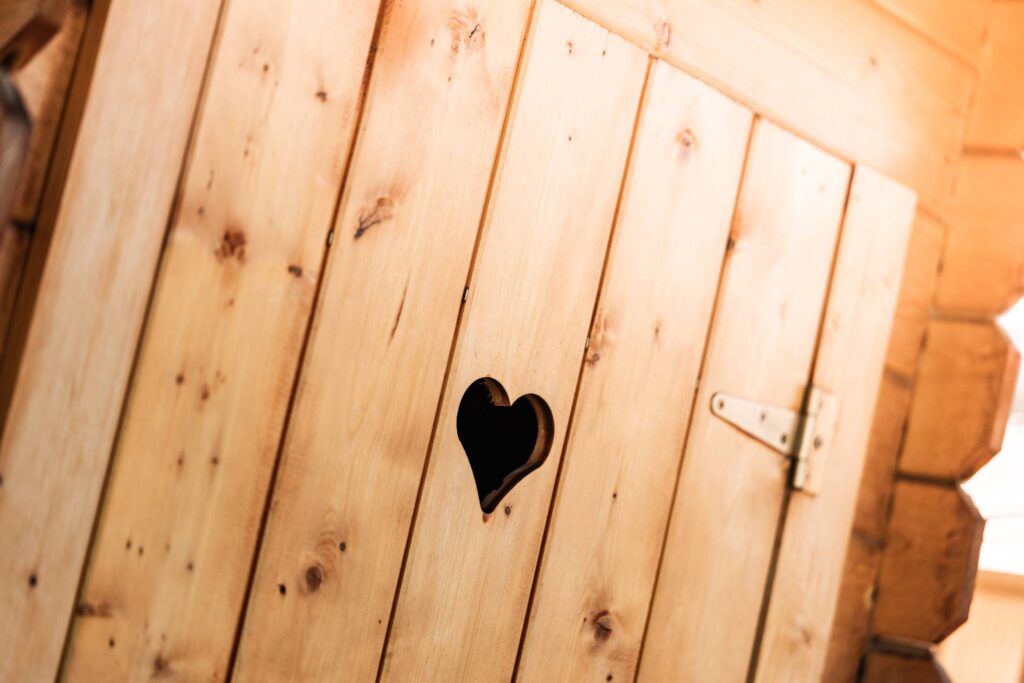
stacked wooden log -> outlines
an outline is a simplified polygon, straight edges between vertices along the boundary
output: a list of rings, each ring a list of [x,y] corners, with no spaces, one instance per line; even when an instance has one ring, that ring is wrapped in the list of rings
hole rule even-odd
[[[956,179],[950,198],[931,211],[922,209],[910,250],[899,315],[889,350],[887,374],[881,392],[857,516],[847,554],[846,578],[834,628],[828,667],[835,680],[893,681],[947,681],[932,649],[968,618],[984,521],[959,486],[1000,451],[1021,356],[994,319],[1024,295],[1024,166],[1019,150],[1024,146],[1024,125],[1006,112],[1021,111],[1020,94],[1010,80],[1020,69],[1019,37],[1024,29],[1024,5],[997,2],[992,8],[990,35],[979,66],[979,83]]]

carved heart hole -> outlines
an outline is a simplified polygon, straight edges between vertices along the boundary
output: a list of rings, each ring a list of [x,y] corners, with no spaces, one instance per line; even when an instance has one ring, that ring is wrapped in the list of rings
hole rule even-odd
[[[468,457],[475,481],[482,510],[486,513],[492,512],[507,493],[528,474],[542,465],[551,448],[554,431],[552,414],[546,402],[540,396],[529,394],[520,397],[510,405],[507,393],[498,381],[488,376],[473,382],[464,393],[459,406],[456,424],[458,437]]]

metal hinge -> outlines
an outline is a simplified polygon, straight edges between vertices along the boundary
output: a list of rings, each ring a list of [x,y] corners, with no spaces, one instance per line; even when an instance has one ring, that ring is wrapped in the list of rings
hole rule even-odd
[[[823,467],[823,459],[833,437],[838,415],[838,398],[816,387],[811,386],[804,411],[795,411],[721,393],[715,393],[711,400],[712,413],[740,430],[793,460],[790,482],[792,489],[815,495],[820,489]]]

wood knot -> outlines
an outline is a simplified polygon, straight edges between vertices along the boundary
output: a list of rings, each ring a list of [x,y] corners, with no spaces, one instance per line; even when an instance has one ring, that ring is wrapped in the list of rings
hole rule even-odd
[[[387,197],[378,197],[374,205],[370,208],[361,212],[359,216],[357,228],[354,233],[354,239],[359,239],[369,230],[376,225],[392,218],[394,205],[393,201]]]
[[[453,11],[449,13],[447,24],[450,40],[450,49],[453,59],[464,48],[467,53],[479,49],[483,44],[485,33],[481,23],[477,20],[476,11],[471,9],[467,11]]]
[[[312,593],[318,591],[324,580],[324,569],[319,565],[312,565],[305,571],[305,581],[307,589]]]
[[[228,229],[223,233],[220,245],[215,252],[218,259],[223,260],[234,258],[240,262],[244,261],[246,242],[245,234],[241,231],[236,229]]]
[[[604,643],[611,637],[613,632],[611,613],[607,610],[601,610],[593,615],[591,619],[595,640],[599,643]]]

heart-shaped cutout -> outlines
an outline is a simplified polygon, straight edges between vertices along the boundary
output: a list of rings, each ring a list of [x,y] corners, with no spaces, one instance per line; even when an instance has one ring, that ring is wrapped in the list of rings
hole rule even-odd
[[[482,510],[486,513],[492,512],[507,493],[528,474],[542,465],[551,449],[554,431],[552,414],[546,402],[539,395],[529,394],[520,397],[510,405],[507,393],[498,381],[488,376],[473,382],[462,395],[457,415],[457,434],[469,460],[475,481]]]

